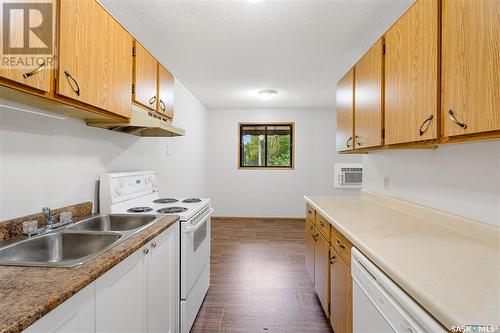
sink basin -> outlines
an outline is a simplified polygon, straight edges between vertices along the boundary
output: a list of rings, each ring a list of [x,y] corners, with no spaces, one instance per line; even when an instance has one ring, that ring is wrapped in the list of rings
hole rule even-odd
[[[61,231],[33,237],[13,244],[0,249],[0,265],[31,266],[56,267],[70,267],[79,265],[102,253],[108,249],[121,239],[122,233],[110,233]]]
[[[73,230],[107,231],[128,231],[137,229],[149,225],[159,217],[155,215],[137,215],[123,214],[121,215],[104,215],[96,216],[83,220],[68,228],[68,229]]]
[[[158,220],[159,216],[151,214],[146,215],[113,214],[109,215],[96,215],[67,226],[34,237],[11,243],[0,248],[0,265],[54,267],[73,267],[84,263],[97,256],[118,243],[130,237],[144,228]]]

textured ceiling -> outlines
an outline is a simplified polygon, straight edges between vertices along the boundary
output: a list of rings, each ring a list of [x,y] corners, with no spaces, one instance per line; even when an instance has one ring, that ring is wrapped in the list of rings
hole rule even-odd
[[[333,108],[335,103],[335,88],[338,80],[381,35],[392,25],[411,4],[413,0],[274,1],[198,1],[100,0],[102,4],[145,46],[210,109],[223,108]],[[275,89],[280,93],[272,100],[262,100],[256,93],[262,89]]]

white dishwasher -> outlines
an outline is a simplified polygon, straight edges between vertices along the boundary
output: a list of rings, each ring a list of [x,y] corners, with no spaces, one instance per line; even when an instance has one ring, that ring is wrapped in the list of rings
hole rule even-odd
[[[413,333],[433,333],[446,332],[442,326],[419,305],[413,300],[357,249],[353,248],[352,253],[351,272],[353,281],[352,285],[353,299],[353,333],[388,333],[392,332]]]

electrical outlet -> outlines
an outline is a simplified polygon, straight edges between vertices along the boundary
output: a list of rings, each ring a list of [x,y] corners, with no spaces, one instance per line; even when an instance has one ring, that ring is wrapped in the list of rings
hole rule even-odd
[[[169,156],[171,155],[171,149],[169,145],[167,145],[166,148],[166,155]]]
[[[384,191],[388,192],[389,190],[389,178],[388,176],[384,176]]]

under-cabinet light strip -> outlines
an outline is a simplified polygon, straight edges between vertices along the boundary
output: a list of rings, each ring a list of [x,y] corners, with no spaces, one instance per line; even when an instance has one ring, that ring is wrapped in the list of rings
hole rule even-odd
[[[43,116],[60,120],[64,120],[68,118],[65,112],[64,115],[60,115],[53,112],[41,110],[39,109],[30,109],[19,107],[14,106],[6,104],[0,104],[0,108],[10,109],[10,110],[26,112],[27,113]]]

